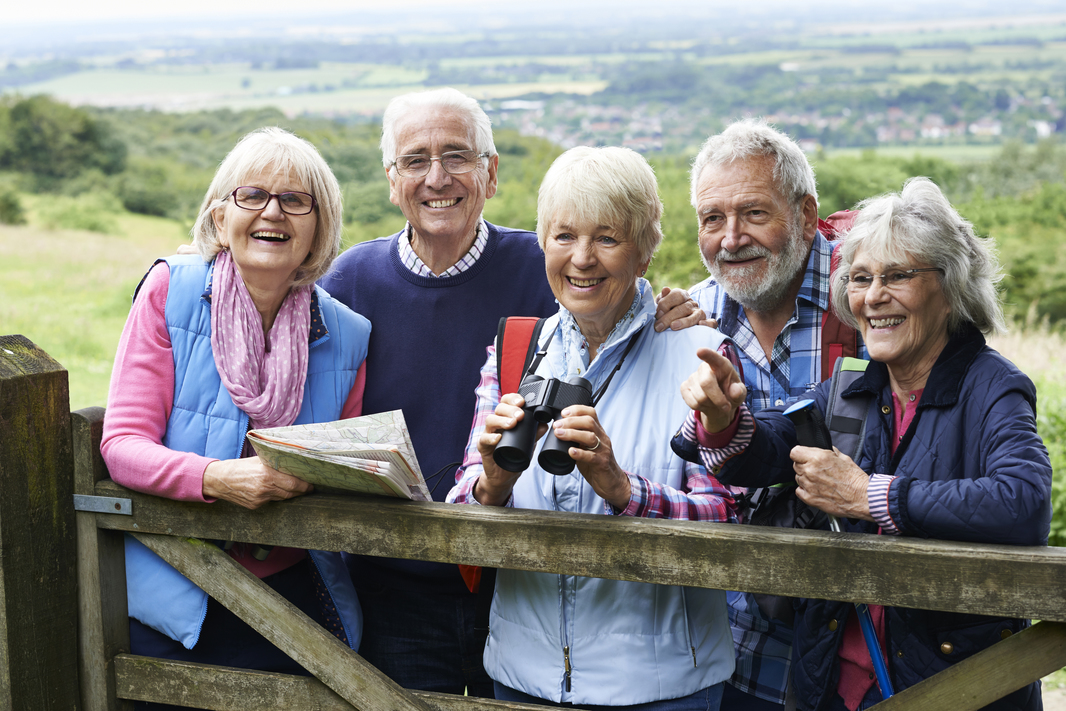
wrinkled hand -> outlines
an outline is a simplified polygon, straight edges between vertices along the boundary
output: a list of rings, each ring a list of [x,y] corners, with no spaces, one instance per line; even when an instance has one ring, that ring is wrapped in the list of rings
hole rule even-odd
[[[599,496],[607,501],[617,510],[625,509],[629,504],[632,494],[628,476],[617,463],[614,456],[611,441],[600,424],[595,409],[589,406],[577,405],[563,409],[560,418],[553,422],[554,433],[560,441],[571,443],[568,453],[574,459],[580,473]]]
[[[502,397],[493,414],[488,416],[485,421],[485,429],[479,437],[477,446],[482,459],[483,470],[473,490],[474,498],[483,505],[504,505],[522,472],[511,472],[498,466],[493,457],[493,453],[501,438],[503,431],[513,429],[526,415],[523,409],[524,399],[516,393],[509,393]],[[538,424],[536,439],[538,439],[548,430],[546,425]]]
[[[312,485],[300,479],[280,472],[268,466],[257,457],[215,461],[208,465],[204,472],[202,486],[202,491],[205,498],[221,499],[249,509],[256,509],[268,502],[288,499],[313,491]]]
[[[180,244],[176,249],[175,254],[180,255],[190,255],[199,254],[198,249],[192,244]]]
[[[657,332],[661,332],[669,328],[676,331],[700,324],[706,324],[706,315],[698,306],[685,290],[664,287],[662,291],[656,298],[657,307],[654,327]]]
[[[740,405],[745,401],[747,390],[730,361],[711,348],[700,348],[696,355],[703,361],[696,372],[689,376],[681,387],[681,394],[686,404],[693,410],[700,413],[701,423],[705,431],[714,434],[725,430],[732,422]]]
[[[809,447],[795,446],[790,454],[796,474],[797,496],[804,502],[833,516],[874,521],[869,509],[867,494],[869,476],[847,456],[835,448],[831,450]]]

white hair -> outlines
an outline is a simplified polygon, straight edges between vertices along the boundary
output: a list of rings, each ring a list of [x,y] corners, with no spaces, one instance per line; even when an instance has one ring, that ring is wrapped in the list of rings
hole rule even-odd
[[[706,166],[720,166],[747,158],[764,156],[774,159],[773,177],[776,187],[795,210],[809,194],[817,202],[817,190],[814,172],[802,149],[787,135],[774,128],[761,119],[745,119],[733,123],[722,132],[707,139],[693,162],[691,173],[691,203],[696,207],[698,182]]]
[[[429,107],[454,111],[464,116],[466,125],[471,128],[474,135],[475,149],[478,153],[487,153],[490,158],[498,153],[494,144],[490,119],[476,100],[452,88],[442,88],[429,91],[408,93],[392,99],[386,108],[382,120],[381,154],[384,167],[391,170],[397,154],[397,125],[402,122],[403,118],[416,109]]]
[[[950,333],[956,333],[969,323],[987,335],[1005,332],[1006,324],[996,286],[1003,277],[992,240],[975,236],[972,225],[955,210],[934,182],[923,176],[908,179],[901,191],[865,200],[859,206],[859,214],[839,250],[840,263],[833,275],[833,283],[841,286],[832,290],[833,307],[842,322],[857,328],[859,323],[851,312],[846,289],[842,287],[859,249],[877,261],[892,264],[906,264],[908,260],[916,260],[944,270],[938,275],[942,291],[951,309],[947,324]]]

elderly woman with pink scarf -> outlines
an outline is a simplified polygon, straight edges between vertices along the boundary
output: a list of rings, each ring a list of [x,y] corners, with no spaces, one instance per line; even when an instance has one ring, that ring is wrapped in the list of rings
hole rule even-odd
[[[244,441],[248,429],[328,421],[360,415],[365,377],[364,360],[371,325],[314,285],[340,251],[341,193],[335,177],[312,145],[282,129],[264,128],[246,135],[222,162],[205,197],[192,235],[199,254],[159,259],[139,286],[115,357],[101,450],[114,480],[134,490],[178,500],[209,503],[224,500],[250,509],[310,492],[312,485],[269,468]],[[127,584],[133,653],[212,664],[294,673],[302,672],[298,665],[137,541],[127,536]],[[230,556],[354,648],[358,648],[362,624],[356,593],[338,554],[278,547],[267,550],[239,543],[228,548]]]

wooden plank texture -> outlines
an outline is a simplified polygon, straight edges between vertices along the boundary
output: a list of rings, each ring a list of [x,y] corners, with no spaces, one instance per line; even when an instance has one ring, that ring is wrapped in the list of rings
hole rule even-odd
[[[183,704],[221,711],[260,711],[267,708],[277,711],[351,711],[355,708],[315,678],[172,661],[122,654],[115,661],[118,692],[125,698],[147,701],[158,701],[180,699]],[[411,695],[419,699],[432,711],[542,711],[545,707],[412,690]]]
[[[125,578],[123,532],[99,529],[96,524],[96,513],[78,512],[76,516],[78,561],[79,665],[83,711],[132,711],[133,703],[116,697],[112,659],[116,654],[128,653],[130,649]],[[71,415],[74,465],[74,490],[76,494],[92,495],[96,482],[109,476],[99,454],[104,412],[103,408],[95,407],[77,411]]]
[[[59,364],[23,336],[0,336],[0,551],[0,709],[77,709],[79,701],[77,641],[73,633],[77,625],[75,525],[73,506],[71,438],[67,373]]]
[[[878,711],[903,711],[909,709],[950,709],[954,711],[976,711],[1014,691],[1036,681],[1066,665],[1066,625],[1059,623],[1041,622],[1008,638],[897,694],[873,707]]]
[[[409,694],[297,608],[256,578],[215,545],[200,540],[138,533],[135,537],[246,622],[356,708],[365,710],[428,711],[428,706]]]
[[[210,505],[168,501],[134,493],[108,481],[97,484],[97,494],[133,498],[134,516],[98,515],[99,525],[118,529],[356,552],[370,555],[474,564],[526,570],[789,595],[1066,622],[1066,549],[1001,546],[880,536],[643,519],[386,500],[382,498],[311,495],[249,511],[222,502]]]

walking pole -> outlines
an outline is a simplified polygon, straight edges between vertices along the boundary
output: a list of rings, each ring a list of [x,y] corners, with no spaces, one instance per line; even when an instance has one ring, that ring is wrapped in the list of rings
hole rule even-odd
[[[814,400],[803,400],[789,407],[784,413],[795,424],[797,435],[797,442],[803,446],[809,446],[832,450],[831,435],[822,418],[821,414],[814,406]],[[874,628],[870,611],[866,603],[855,603],[855,609],[883,699],[887,699],[894,695],[888,671]],[[827,514],[831,530],[838,533],[843,532],[839,521],[835,515]]]

